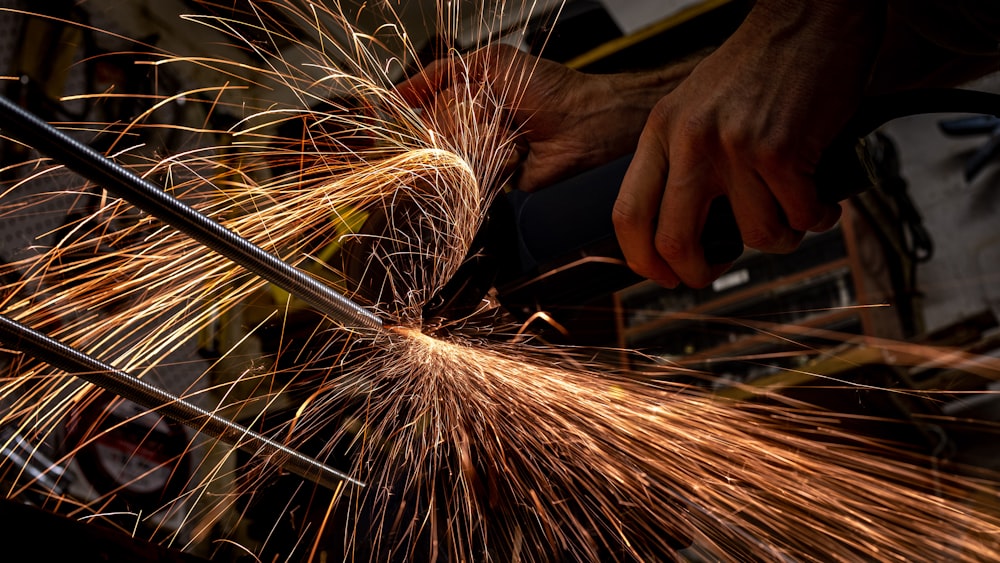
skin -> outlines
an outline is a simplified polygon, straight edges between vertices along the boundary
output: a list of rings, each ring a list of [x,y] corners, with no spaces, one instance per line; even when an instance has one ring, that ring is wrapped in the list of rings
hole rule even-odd
[[[701,288],[722,273],[729,265],[707,265],[699,240],[709,205],[715,197],[728,196],[746,246],[768,252],[785,253],[796,249],[805,232],[825,230],[834,225],[840,214],[839,206],[819,202],[812,175],[823,151],[853,114],[862,96],[879,39],[877,16],[861,3],[833,2],[770,1],[757,3],[742,25],[720,48],[702,61],[689,77],[654,106],[636,148],[635,158],[623,182],[613,216],[618,238],[632,270],[669,288],[682,283]]]
[[[861,0],[758,0],[740,27],[715,51],[671,64],[660,70],[633,74],[589,75],[501,46],[488,47],[467,57],[467,71],[454,73],[448,61],[438,61],[399,87],[406,100],[440,114],[439,100],[466,82],[491,88],[509,113],[523,143],[512,165],[518,171],[514,187],[530,191],[635,151],[612,215],[618,239],[631,269],[665,286],[704,287],[731,266],[706,264],[700,239],[710,202],[719,197],[729,198],[745,245],[765,252],[786,253],[796,249],[806,232],[830,229],[840,216],[840,207],[819,201],[813,175],[822,153],[855,112],[863,96],[910,88],[949,86],[1000,68],[1000,52],[971,55],[927,39],[907,23],[915,9],[909,2]],[[503,89],[514,84],[524,84],[517,93]]]
[[[487,47],[464,58],[464,67],[456,70],[450,60],[438,60],[396,88],[408,103],[429,109],[434,123],[447,123],[448,99],[463,99],[452,89],[465,87],[465,83],[503,89],[507,84],[524,84],[518,92],[500,90],[492,92],[508,111],[512,126],[519,134],[518,160],[511,162],[511,171],[517,171],[513,187],[526,191],[535,191],[584,170],[603,164],[633,151],[651,109],[664,94],[674,88],[690,73],[701,57],[685,59],[653,72],[606,75],[585,74],[551,61],[527,55],[510,46],[500,44]]]

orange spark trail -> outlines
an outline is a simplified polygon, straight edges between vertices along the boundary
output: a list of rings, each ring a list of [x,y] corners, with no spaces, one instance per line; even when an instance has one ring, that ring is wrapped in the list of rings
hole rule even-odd
[[[519,132],[510,130],[502,101],[517,100],[526,76],[504,93],[459,80],[448,116],[425,115],[407,105],[392,86],[417,53],[389,1],[363,6],[279,0],[248,3],[242,19],[199,15],[186,18],[226,35],[257,63],[203,55],[163,53],[151,63],[161,72],[190,66],[218,81],[189,89],[189,103],[204,112],[190,123],[156,124],[155,114],[184,96],[158,96],[139,122],[85,125],[112,137],[111,152],[234,231],[376,309],[395,328],[376,337],[337,330],[284,295],[118,200],[72,189],[69,198],[98,200],[79,220],[52,232],[47,247],[5,269],[0,304],[4,312],[127,371],[155,379],[173,367],[195,372],[182,390],[185,397],[251,425],[370,484],[365,490],[329,494],[298,482],[289,495],[255,510],[287,477],[197,436],[186,439],[196,468],[180,492],[129,522],[140,527],[135,536],[219,557],[249,554],[262,559],[577,561],[670,560],[683,548],[720,561],[992,560],[1000,550],[1000,516],[977,498],[996,498],[994,483],[937,472],[922,458],[850,432],[837,414],[788,403],[766,406],[725,400],[697,387],[665,382],[580,359],[584,352],[504,341],[515,332],[495,309],[433,329],[423,326],[422,308],[459,268],[498,188]],[[0,387],[1,423],[42,445],[61,441],[68,420],[78,420],[92,403],[109,419],[96,389],[15,356]],[[126,494],[72,490],[44,498],[43,505],[71,516],[112,522]],[[456,31],[462,21],[477,21],[487,38],[501,26],[485,2],[470,19],[457,3],[440,3],[435,19],[440,30]],[[146,151],[137,138],[164,129],[186,131],[197,139],[164,155]],[[51,167],[2,192],[0,209],[11,215],[35,210],[36,201],[15,201],[16,190],[59,171]],[[39,480],[9,463],[0,468],[8,497],[39,489]],[[106,432],[95,420],[76,449],[59,452],[53,462],[67,462]],[[226,110],[240,116],[235,125],[217,128],[212,119]],[[362,30],[354,21],[374,13],[380,26]],[[456,51],[452,73],[461,80],[464,60]],[[296,534],[290,548],[278,543],[282,533]],[[981,362],[976,369],[996,374],[996,363]],[[934,352],[893,342],[911,354]],[[181,474],[182,462],[171,459],[167,466]]]

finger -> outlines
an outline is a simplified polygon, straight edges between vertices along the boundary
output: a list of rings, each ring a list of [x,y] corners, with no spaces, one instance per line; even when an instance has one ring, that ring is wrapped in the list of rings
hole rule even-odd
[[[488,84],[502,88],[496,94],[498,100],[502,100],[506,103],[513,102],[516,96],[512,95],[520,86],[527,82],[531,75],[531,69],[537,59],[510,45],[500,43],[493,44],[473,52],[463,58],[462,62],[464,70],[470,82]]]
[[[656,252],[686,285],[695,288],[705,287],[729,266],[708,264],[701,241],[706,219],[712,200],[721,192],[710,164],[691,150],[683,148],[672,155],[671,175],[666,184],[666,190],[661,203],[655,239]]]
[[[466,81],[476,83],[487,83],[497,79],[501,70],[512,73],[519,58],[514,54],[519,52],[514,47],[503,45],[491,45],[464,55],[457,55],[445,58],[437,59],[406,80],[397,85],[396,89],[406,102],[415,105],[425,105],[434,95],[460,81]],[[522,66],[517,66],[523,75],[525,70]]]
[[[824,204],[824,211],[823,218],[815,225],[808,230],[816,232],[823,232],[832,229],[838,222],[842,214],[842,205],[838,203],[839,204]]]
[[[759,167],[761,181],[769,188],[783,213],[788,226],[797,231],[806,231],[813,230],[830,217],[834,206],[820,202],[812,172],[804,167],[789,166],[789,158],[765,157]]]
[[[458,138],[459,126],[461,119],[459,115],[461,99],[459,90],[454,87],[448,87],[439,92],[429,103],[426,119],[428,119],[431,126],[441,138],[454,142]]]
[[[804,231],[792,228],[789,224],[785,212],[776,199],[770,186],[766,185],[763,179],[750,169],[733,166],[731,170],[732,183],[729,190],[729,197],[740,232],[746,246],[765,252],[774,253],[789,253],[797,248],[803,237]]]
[[[647,128],[640,137],[633,159],[625,175],[613,212],[613,222],[618,240],[629,267],[638,274],[667,287],[675,287],[680,280],[669,265],[659,255],[655,246],[655,230],[658,212],[667,180],[667,148],[653,129]]]
[[[435,95],[449,85],[453,74],[453,62],[449,59],[439,59],[426,66],[417,73],[395,86],[398,94],[402,97],[404,101],[412,106],[426,106],[431,102]]]
[[[462,130],[481,142],[485,146],[496,147],[504,137],[501,133],[507,129],[508,118],[505,111],[494,103],[490,96],[480,90],[463,85],[452,85],[440,91],[429,105],[430,114],[433,119],[446,124],[440,131],[453,133]]]

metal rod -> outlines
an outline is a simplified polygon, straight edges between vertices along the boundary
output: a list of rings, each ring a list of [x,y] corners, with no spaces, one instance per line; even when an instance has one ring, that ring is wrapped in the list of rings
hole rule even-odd
[[[263,454],[266,460],[282,467],[288,471],[331,490],[336,491],[344,481],[359,487],[365,487],[364,483],[249,429],[196,406],[157,387],[151,385],[4,315],[0,315],[0,340],[12,348],[82,379],[148,409],[157,411],[167,418],[186,425],[195,430],[223,441],[255,456]]]
[[[5,136],[31,146],[105,189],[182,232],[253,273],[298,297],[320,312],[350,328],[382,329],[382,321],[370,311],[346,298],[301,270],[288,264],[175,198],[159,187],[106,157],[97,151],[69,136],[4,97],[0,95],[0,128]]]

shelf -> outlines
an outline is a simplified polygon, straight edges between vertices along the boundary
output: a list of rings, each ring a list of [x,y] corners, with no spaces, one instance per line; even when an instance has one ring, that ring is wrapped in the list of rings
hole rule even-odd
[[[659,357],[688,368],[745,381],[767,376],[782,369],[796,369],[846,341],[858,343],[856,336],[894,337],[892,318],[896,313],[892,308],[882,306],[890,297],[874,284],[887,259],[877,240],[857,225],[860,217],[847,209],[839,226],[829,232],[809,235],[794,254],[779,256],[753,252],[745,254],[713,288],[668,290],[647,281],[622,291],[615,295],[619,347],[640,350],[650,357]]]
[[[623,335],[624,339],[629,342],[641,340],[642,336],[652,332],[663,331],[679,321],[734,315],[740,309],[744,309],[769,301],[773,301],[780,295],[819,286],[826,281],[850,276],[849,262],[846,257],[801,272],[738,291],[682,311],[659,311],[659,318],[636,326],[626,326]],[[847,306],[849,302],[842,302],[839,306]]]

